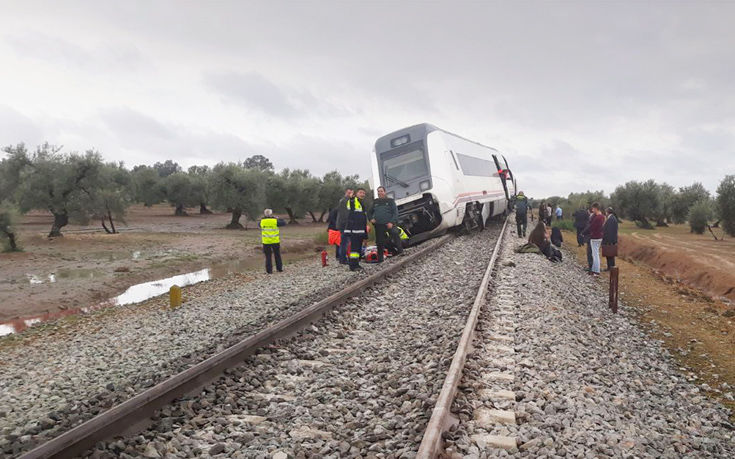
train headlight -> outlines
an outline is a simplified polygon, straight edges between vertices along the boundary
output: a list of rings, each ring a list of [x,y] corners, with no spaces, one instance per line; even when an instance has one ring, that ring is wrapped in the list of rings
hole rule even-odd
[[[428,180],[420,182],[419,187],[421,191],[425,191],[429,189],[431,185],[430,181]]]
[[[386,195],[388,198],[395,199],[395,194],[392,190],[390,193],[389,191]]]

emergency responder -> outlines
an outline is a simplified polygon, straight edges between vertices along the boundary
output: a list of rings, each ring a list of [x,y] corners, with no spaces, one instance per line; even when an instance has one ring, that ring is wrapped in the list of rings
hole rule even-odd
[[[408,234],[400,227],[394,224],[392,230],[387,231],[386,237],[387,237],[386,249],[393,255],[398,255],[402,253],[403,249],[407,247],[409,238]],[[376,236],[377,239],[377,233]]]
[[[377,187],[378,198],[374,200],[373,206],[369,212],[368,219],[374,224],[378,259],[377,262],[381,264],[384,260],[384,250],[387,240],[386,236],[392,236],[392,230],[398,219],[398,211],[394,199],[386,197],[386,189],[382,186]]]
[[[521,190],[517,195],[515,205],[516,215],[517,233],[519,238],[523,238],[526,234],[527,222],[527,214],[529,209],[529,205],[528,200]]]
[[[336,224],[337,230],[340,231],[339,258],[340,264],[348,264],[348,246],[350,238],[344,234],[345,227],[349,211],[346,203],[353,197],[353,189],[349,187],[345,189],[345,194],[343,198],[341,198],[337,206],[338,212],[337,210]]]
[[[347,200],[346,206],[348,210],[343,237],[348,238],[350,246],[348,258],[349,258],[349,266],[351,271],[363,269],[359,264],[361,253],[361,249],[367,238],[367,218],[363,203],[366,192],[364,188],[359,188],[354,196]]]
[[[284,225],[273,217],[273,213],[271,209],[264,209],[264,218],[260,220],[261,236],[265,258],[265,266],[267,274],[272,274],[272,254],[275,260],[277,272],[282,272],[283,268],[280,250],[280,236],[278,227]]]

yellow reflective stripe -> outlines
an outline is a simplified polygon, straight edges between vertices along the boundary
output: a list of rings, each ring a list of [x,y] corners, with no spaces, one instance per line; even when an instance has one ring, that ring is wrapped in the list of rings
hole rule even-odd
[[[356,252],[350,252],[349,256],[351,257],[349,258],[359,258],[360,256],[360,254]]]

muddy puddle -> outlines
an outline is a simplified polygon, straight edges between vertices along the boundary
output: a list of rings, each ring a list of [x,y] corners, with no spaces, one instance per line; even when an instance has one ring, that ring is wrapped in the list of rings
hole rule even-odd
[[[49,321],[72,315],[86,313],[108,307],[132,305],[168,293],[170,288],[175,285],[183,287],[218,278],[231,274],[260,269],[263,262],[260,258],[250,258],[217,263],[198,270],[161,279],[146,282],[130,286],[121,294],[96,304],[84,307],[19,318],[0,323],[0,336],[18,333],[32,326]],[[66,269],[47,274],[26,274],[27,282],[32,284],[45,283],[53,283],[68,279],[92,278],[104,275],[101,271],[90,269]],[[294,259],[300,257],[284,255],[284,260]]]

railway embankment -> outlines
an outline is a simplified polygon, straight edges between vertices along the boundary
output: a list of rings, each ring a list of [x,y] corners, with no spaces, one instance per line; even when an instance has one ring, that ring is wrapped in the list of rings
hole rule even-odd
[[[463,382],[453,408],[462,423],[447,436],[450,457],[475,457],[515,455],[524,457],[735,457],[735,433],[726,408],[705,394],[713,388],[696,380],[680,366],[659,340],[655,339],[640,325],[637,312],[623,303],[617,315],[608,310],[607,286],[603,279],[590,278],[570,257],[562,263],[552,264],[537,255],[514,253],[511,249],[519,240],[511,237],[504,252],[495,287],[499,294],[492,297],[479,322],[474,352],[468,361]],[[721,388],[732,397],[732,389],[726,385]],[[498,333],[505,333],[506,341],[498,341]]]
[[[195,285],[186,289],[199,293],[190,296],[185,290],[186,303],[175,311],[167,308],[167,298],[161,297],[137,305],[106,309],[34,327],[21,334],[3,337],[0,344],[0,452],[12,457],[58,435],[171,376],[198,363],[207,357],[324,298],[366,275],[389,266],[392,260],[383,265],[364,264],[365,273],[350,273],[345,266],[332,264],[324,269],[314,259],[288,265],[282,275],[248,274],[246,279],[236,276]]]

